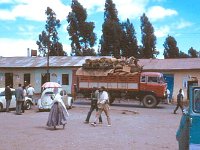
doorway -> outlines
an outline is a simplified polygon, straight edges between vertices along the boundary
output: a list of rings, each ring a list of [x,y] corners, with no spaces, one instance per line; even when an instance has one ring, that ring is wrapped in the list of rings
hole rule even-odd
[[[49,79],[50,82],[50,73],[47,74],[46,72],[45,74],[41,74],[41,87],[46,81],[47,83]]]
[[[172,74],[164,74],[164,78],[167,84],[167,89],[169,89],[170,93],[170,97],[169,97],[171,101],[172,99],[174,87],[174,75]]]
[[[30,80],[31,76],[30,73],[26,73],[28,74],[24,74],[24,85],[25,87],[29,85],[30,84]]]
[[[9,86],[13,87],[13,73],[5,73],[5,86],[11,85]]]

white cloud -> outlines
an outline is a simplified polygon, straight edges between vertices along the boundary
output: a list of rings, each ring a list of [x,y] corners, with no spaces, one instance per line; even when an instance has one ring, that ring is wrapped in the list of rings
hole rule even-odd
[[[128,18],[130,19],[134,19],[140,17],[145,11],[145,7],[147,6],[148,2],[148,0],[122,0],[124,1],[120,0],[116,0],[116,7],[118,11],[118,13],[120,17],[122,20],[126,20]]]
[[[152,21],[157,21],[155,20],[166,18],[164,17],[178,15],[178,12],[174,10],[170,9],[166,9],[160,6],[152,6],[154,7],[150,7],[147,12],[147,14],[148,18]]]
[[[83,7],[87,9],[87,13],[89,13],[89,14],[95,11],[96,12],[103,12],[104,11],[105,1],[106,0],[97,0],[99,1],[95,0],[97,1],[93,0],[86,0],[88,1],[84,0],[79,0],[79,2]]]
[[[118,12],[118,17],[123,20],[124,20],[128,19],[126,18],[133,19],[137,18],[142,15],[141,14],[145,12],[145,8],[149,1],[150,0],[116,0],[112,2],[116,5],[116,8]],[[99,12],[99,11],[103,12],[105,7],[105,0],[100,0],[96,1],[92,0],[79,0],[79,1],[84,8],[86,8],[90,15],[91,12],[95,13],[94,12],[94,11]]]
[[[16,39],[10,39],[4,38],[0,38],[0,43],[1,47],[0,52],[0,56],[7,57],[13,57],[17,56],[15,57],[21,56],[25,57],[28,56],[28,49],[27,51],[28,47],[31,51],[31,49],[36,50],[38,50],[38,44],[37,46],[36,41],[32,40]],[[63,50],[67,52],[68,56],[69,56],[71,52],[71,48],[70,44],[63,44]]]
[[[11,3],[12,0],[0,0],[0,4],[7,3]]]
[[[35,50],[39,47],[35,44],[37,43],[33,40],[28,40],[18,39],[14,39],[0,38],[0,43],[1,47],[0,52],[0,56],[6,57],[15,56],[27,56],[27,48],[33,49]]]
[[[170,30],[170,27],[166,25],[167,26],[163,26],[159,28],[155,29],[155,34],[157,38],[160,38],[165,37],[169,34]]]
[[[192,23],[187,21],[181,20],[177,25],[177,29],[182,29],[188,27],[192,25]]]
[[[24,18],[28,20],[42,21],[46,20],[45,10],[49,7],[53,9],[57,16],[57,19],[64,20],[66,20],[66,16],[67,16],[70,10],[70,6],[67,6],[63,4],[60,0],[16,0],[15,3],[16,4],[14,8],[11,10],[4,10],[6,9],[0,10],[0,19],[3,20],[14,20],[18,17],[20,17]]]

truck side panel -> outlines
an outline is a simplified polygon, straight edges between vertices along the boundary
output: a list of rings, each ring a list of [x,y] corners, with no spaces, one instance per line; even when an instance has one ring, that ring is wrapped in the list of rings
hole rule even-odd
[[[104,86],[109,90],[121,90],[134,91],[138,91],[139,87],[139,82],[140,78],[139,74],[137,74],[133,76],[79,76],[79,89],[91,89],[93,87],[99,87]]]

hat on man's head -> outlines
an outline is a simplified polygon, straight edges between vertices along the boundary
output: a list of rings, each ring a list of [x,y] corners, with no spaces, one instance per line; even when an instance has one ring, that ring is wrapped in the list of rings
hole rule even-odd
[[[100,90],[104,90],[103,91],[106,89],[103,85],[102,87],[101,85]]]

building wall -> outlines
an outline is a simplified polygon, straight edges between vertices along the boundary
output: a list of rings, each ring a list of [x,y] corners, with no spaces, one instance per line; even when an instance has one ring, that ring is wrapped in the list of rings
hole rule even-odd
[[[41,93],[42,87],[41,89],[42,84],[41,77],[46,74],[46,69],[39,68],[31,69],[14,69],[10,68],[12,69],[1,69],[0,78],[0,87],[5,87],[5,73],[13,73],[13,88],[17,88],[19,83],[22,83],[20,84],[24,85],[24,74],[28,74],[29,73],[31,77],[30,79],[30,83],[35,89],[36,93]],[[57,82],[61,84],[63,89],[64,89],[69,93],[71,94],[72,76],[72,69],[68,68],[52,68],[49,70],[50,76],[50,81],[52,81]],[[62,85],[62,74],[68,74],[69,76],[69,84],[67,85]]]
[[[172,100],[176,102],[176,97],[178,93],[180,88],[182,88],[184,92],[184,99],[186,102],[187,98],[187,81],[191,80],[191,77],[197,77],[198,81],[200,81],[200,70],[191,70],[193,71],[185,70],[182,70],[178,71],[174,71],[162,72],[165,74],[173,74],[174,76],[174,88],[172,96]]]

